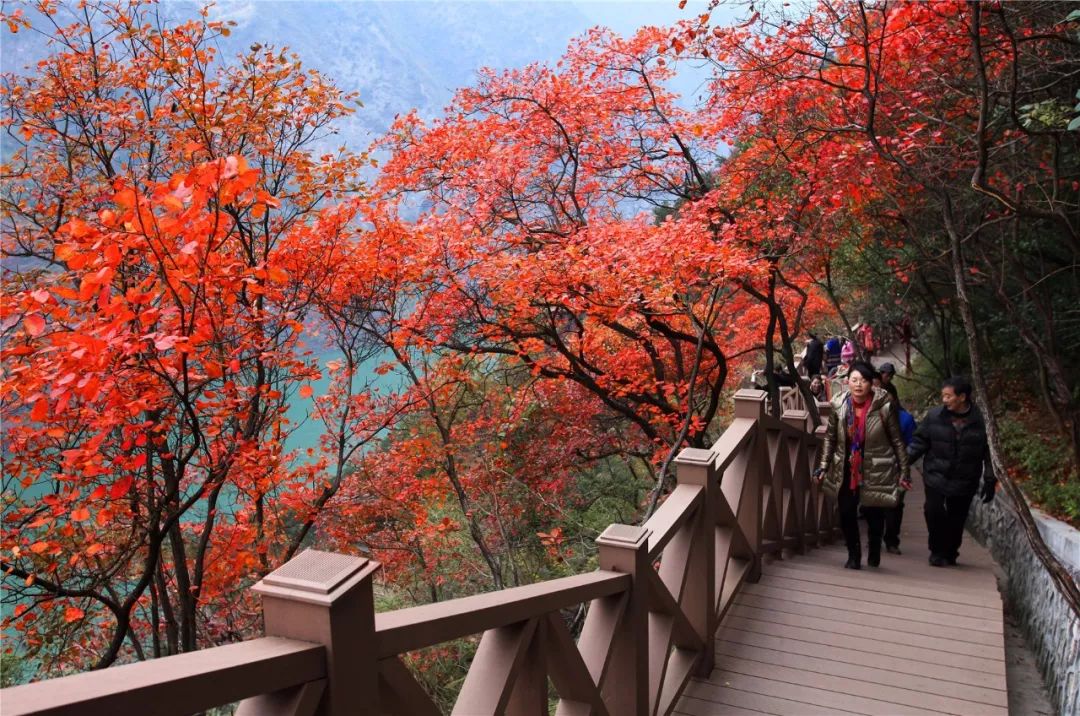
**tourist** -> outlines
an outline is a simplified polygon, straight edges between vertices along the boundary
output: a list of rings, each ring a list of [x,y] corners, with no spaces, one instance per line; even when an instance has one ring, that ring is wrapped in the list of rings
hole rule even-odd
[[[846,378],[851,365],[856,357],[856,349],[854,344],[850,341],[845,341],[841,350],[840,355],[841,361],[833,373],[833,377],[838,378]]]
[[[884,543],[886,551],[891,554],[900,555],[900,536],[904,511],[904,494],[901,493],[897,506],[887,510],[885,516]],[[917,425],[915,419],[901,404],[898,395],[897,389],[892,382],[885,382],[883,374],[883,387],[890,395],[897,412],[902,437],[905,447],[911,444]]]
[[[805,375],[812,376],[819,374],[821,371],[824,355],[824,344],[814,333],[810,332],[807,339],[802,365]]]
[[[971,501],[978,492],[985,503],[993,499],[997,483],[991,465],[984,419],[971,399],[972,387],[966,378],[952,377],[943,382],[941,390],[942,405],[931,410],[919,426],[907,451],[910,463],[922,458],[925,490],[924,511],[928,530],[929,564],[938,567],[956,564]]]
[[[818,402],[827,402],[828,398],[828,395],[825,382],[822,376],[818,374],[812,376],[809,386],[809,390],[810,392]]]
[[[847,387],[847,380],[848,372],[852,363],[855,359],[855,345],[851,342],[845,341],[841,350],[841,363],[830,373],[830,387],[829,394],[833,396],[839,395],[845,391]]]
[[[840,364],[841,360],[841,352],[843,344],[843,340],[837,336],[831,336],[825,343],[824,349],[825,357],[824,374],[831,375]]]
[[[884,524],[884,509],[896,506],[902,491],[910,488],[908,461],[902,440],[897,414],[888,392],[871,387],[875,372],[869,363],[856,362],[851,365],[847,382],[848,390],[834,396],[819,463],[813,474],[825,494],[837,500],[840,521],[848,552],[845,568],[861,569],[862,552],[857,513],[861,502],[868,524],[868,566],[879,566]]]
[[[895,377],[896,371],[894,364],[890,362],[884,362],[878,367],[878,371],[881,376],[882,385],[885,386],[892,384],[893,378]]]
[[[860,323],[855,329],[855,336],[860,345],[862,356],[869,361],[876,350],[876,343],[873,329],[871,325],[867,323]]]

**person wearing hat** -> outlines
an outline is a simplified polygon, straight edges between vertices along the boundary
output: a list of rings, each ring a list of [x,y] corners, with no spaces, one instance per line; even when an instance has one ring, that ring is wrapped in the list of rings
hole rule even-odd
[[[840,353],[841,363],[836,369],[833,377],[841,378],[846,376],[850,367],[856,356],[856,352],[855,345],[849,341],[845,341]]]
[[[854,344],[846,340],[841,350],[841,364],[831,373],[832,382],[830,395],[838,395],[847,389],[847,377],[852,364],[856,356],[856,350]]]
[[[890,362],[884,362],[879,366],[878,371],[881,376],[882,386],[891,384],[896,372],[895,366]]]

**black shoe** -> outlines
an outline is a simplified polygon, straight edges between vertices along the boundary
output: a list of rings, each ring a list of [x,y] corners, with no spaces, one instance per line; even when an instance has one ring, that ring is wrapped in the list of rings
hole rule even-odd
[[[861,564],[859,560],[853,557],[849,557],[847,561],[844,565],[844,568],[848,569],[861,570]]]
[[[936,554],[932,554],[929,558],[929,562],[930,566],[937,567],[942,567],[947,566],[948,562],[947,562],[946,558]]]
[[[868,554],[867,563],[869,567],[877,568],[880,564],[880,552],[872,552]]]
[[[945,558],[947,565],[952,566],[957,566],[957,556],[952,556]]]
[[[885,550],[890,554],[899,555],[903,554],[898,546],[887,545]]]

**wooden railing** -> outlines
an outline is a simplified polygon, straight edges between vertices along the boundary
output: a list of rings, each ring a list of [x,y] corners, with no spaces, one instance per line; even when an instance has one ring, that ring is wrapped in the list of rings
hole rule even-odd
[[[764,553],[801,552],[835,534],[833,510],[821,499],[810,477],[821,434],[812,431],[798,391],[784,391],[782,417],[767,415],[764,392],[744,389],[735,395],[735,420],[709,450],[686,449],[677,457],[676,488],[643,526],[611,525],[598,539],[598,571],[424,606],[374,614],[371,578],[378,564],[365,559],[308,550],[253,587],[262,596],[266,637],[249,642],[5,689],[0,696],[2,714],[187,714],[240,700],[239,714],[292,714],[425,716],[442,713],[400,658],[404,654],[469,635],[483,634],[452,712],[464,715],[549,713],[549,681],[558,697],[557,714],[657,716],[671,712],[692,674],[707,675],[712,668],[715,630],[744,582],[758,580]],[[588,609],[576,642],[561,612],[586,604]]]

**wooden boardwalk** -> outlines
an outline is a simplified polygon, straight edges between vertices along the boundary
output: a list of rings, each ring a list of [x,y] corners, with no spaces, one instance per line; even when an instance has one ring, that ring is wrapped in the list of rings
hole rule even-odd
[[[717,632],[715,669],[708,678],[691,680],[674,712],[687,716],[722,714],[943,714],[1007,716],[1008,707],[1001,603],[989,553],[966,534],[957,568],[929,567],[920,476],[915,491],[907,495],[900,556],[883,554],[880,569],[843,570],[846,551],[840,542],[764,564],[761,582],[745,585]]]

